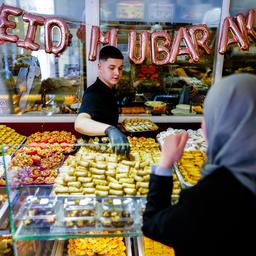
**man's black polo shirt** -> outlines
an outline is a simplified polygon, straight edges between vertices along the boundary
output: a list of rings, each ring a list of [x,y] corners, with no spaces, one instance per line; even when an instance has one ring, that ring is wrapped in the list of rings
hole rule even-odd
[[[87,88],[83,96],[83,100],[80,108],[79,113],[88,113],[93,120],[111,125],[117,126],[118,122],[118,108],[116,99],[114,94],[114,90],[110,88],[105,84],[98,78],[97,79],[94,84]]]

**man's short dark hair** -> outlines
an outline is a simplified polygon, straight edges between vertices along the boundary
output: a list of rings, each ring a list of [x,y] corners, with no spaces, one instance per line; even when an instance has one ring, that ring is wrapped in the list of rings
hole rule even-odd
[[[108,46],[104,46],[100,51],[99,56],[99,60],[106,60],[110,58],[117,59],[122,59],[123,61],[124,57],[121,51],[117,48],[113,46],[107,45]]]

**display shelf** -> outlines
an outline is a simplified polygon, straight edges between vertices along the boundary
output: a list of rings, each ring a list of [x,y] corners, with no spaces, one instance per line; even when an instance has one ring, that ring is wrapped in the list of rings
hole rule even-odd
[[[23,186],[16,188],[12,187],[11,196],[11,216],[10,221],[13,240],[35,240],[62,239],[88,237],[114,237],[118,236],[125,237],[130,237],[142,235],[141,228],[141,214],[145,205],[145,197],[112,197],[72,196],[52,196],[52,186],[40,185],[42,186]],[[89,215],[89,201],[93,199],[94,203],[90,211],[94,213],[93,217]],[[71,227],[67,227],[67,223],[72,223]],[[77,222],[81,226],[72,225]],[[8,207],[8,203],[6,203],[5,212]],[[108,206],[109,199],[112,204]],[[68,203],[69,201],[71,208],[68,208]],[[102,234],[103,231],[109,233]],[[74,213],[76,216],[71,217]],[[92,218],[94,222],[90,222]]]
[[[85,233],[69,234],[64,231],[61,233],[60,232],[56,233],[50,233],[49,235],[49,230],[43,230],[45,231],[40,230],[40,234],[37,234],[33,233],[38,231],[34,230],[26,230],[26,232],[22,226],[21,226],[13,236],[13,240],[25,240],[23,241],[30,240],[47,240],[62,239],[81,238],[102,237],[132,237],[141,236],[142,232],[137,230],[137,231],[132,232],[128,231],[124,231],[123,233],[119,234],[113,233],[103,234],[99,232],[100,233],[95,233],[93,234],[89,233]]]
[[[11,115],[2,116],[1,119],[1,123],[74,123],[77,116],[78,115],[74,115],[70,114],[71,115],[64,115],[42,116],[28,116],[30,115],[25,116]],[[124,119],[131,118],[136,118],[134,117],[149,119],[154,122],[157,123],[200,123],[202,120],[203,115],[185,116],[170,116],[166,115],[156,116],[141,114],[143,115],[121,115],[123,114],[119,115],[119,122],[121,123]]]
[[[68,254],[68,240],[66,239],[64,240],[44,240],[22,241],[16,241],[15,245],[16,244],[20,244],[20,246],[29,248],[28,250],[24,251],[25,250],[20,250],[16,246],[15,251],[16,251],[15,255],[23,256],[30,255],[47,255],[45,254],[52,256],[67,256],[71,254]],[[130,237],[125,237],[124,239],[123,237],[124,244],[126,248],[124,252],[126,256],[139,256],[138,252],[138,248],[139,244],[137,243],[136,238]],[[110,255],[117,255],[119,256],[118,252],[114,254],[117,249],[113,247],[112,252],[114,253]],[[86,250],[83,243],[83,248],[79,248],[81,253],[83,249],[85,252]],[[101,238],[105,239],[103,237],[99,237],[101,240]],[[104,240],[102,242],[104,246]],[[81,237],[78,238],[81,239]]]
[[[5,115],[1,117],[1,123],[73,123],[75,120],[77,115],[69,114],[71,115],[61,115],[43,116],[23,115],[16,115],[12,114],[14,115]]]

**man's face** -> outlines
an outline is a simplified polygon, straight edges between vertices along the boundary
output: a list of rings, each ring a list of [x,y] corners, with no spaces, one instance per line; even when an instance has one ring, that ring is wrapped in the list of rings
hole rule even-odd
[[[110,58],[105,61],[106,60],[100,60],[99,65],[98,63],[99,74],[99,78],[107,85],[111,88],[119,82],[122,77],[123,61],[122,59],[116,59]]]

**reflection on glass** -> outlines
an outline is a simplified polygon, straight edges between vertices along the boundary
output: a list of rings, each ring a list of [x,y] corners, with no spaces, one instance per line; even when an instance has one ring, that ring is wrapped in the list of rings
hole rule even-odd
[[[28,10],[33,13],[44,14],[50,15],[54,14],[54,0],[44,0],[44,4],[42,4],[42,1],[38,0],[32,0],[34,1],[28,0],[23,0],[21,1],[20,2],[20,8],[25,9],[23,10]]]
[[[228,49],[225,54],[223,70],[223,77],[234,73],[243,73],[243,72],[255,74],[256,72],[256,51],[255,40],[249,35],[249,51],[244,51],[240,50],[237,44],[233,44],[229,45]],[[255,1],[251,0],[241,1],[235,0],[230,2],[230,15],[233,16],[237,15],[238,13],[242,13],[246,19],[249,10],[255,8]],[[253,26],[256,27],[256,19]]]
[[[80,102],[84,85],[86,81],[85,64],[85,42],[84,35],[85,31],[83,30],[85,1],[79,0],[71,5],[67,4],[69,11],[72,15],[67,15],[66,6],[62,3],[62,7],[59,0],[45,0],[43,6],[40,1],[33,1],[21,0],[16,3],[9,3],[13,6],[21,8],[24,12],[33,13],[46,17],[45,14],[58,14],[57,18],[63,18],[68,24],[69,29],[72,35],[72,42],[60,56],[46,53],[45,48],[45,32],[43,26],[38,26],[36,31],[35,42],[40,45],[39,51],[31,51],[19,47],[14,43],[5,43],[0,45],[0,70],[1,74],[0,89],[0,114],[37,115],[52,115],[50,114],[76,113]],[[12,29],[11,33],[16,35],[23,40],[26,36],[28,28],[28,23],[23,20],[22,16],[14,17],[9,16],[17,25],[16,29]],[[53,44],[58,45],[60,38],[60,30],[54,27],[53,32]],[[75,12],[75,18],[72,16]]]
[[[172,43],[176,36],[179,28],[199,24],[206,24],[210,31],[210,38],[208,44],[214,51],[214,45],[216,38],[217,29],[219,25],[222,4],[222,0],[210,0],[206,1],[194,0],[190,1],[186,0],[126,0],[111,0],[113,1],[100,0],[100,25],[104,27],[105,31],[109,31],[113,27],[118,28],[118,47],[123,53],[125,57],[125,63],[122,81],[119,82],[117,89],[118,103],[120,107],[121,113],[129,114],[135,114],[139,106],[139,113],[165,114],[170,115],[176,113],[180,113],[180,111],[172,111],[179,104],[185,104],[189,106],[186,114],[194,114],[193,109],[199,110],[196,113],[202,113],[202,107],[205,96],[212,83],[212,74],[214,58],[214,53],[209,55],[202,49],[200,49],[200,59],[198,63],[194,64],[189,63],[189,55],[179,55],[175,64],[155,65],[151,63],[149,58],[141,65],[131,64],[128,60],[128,34],[130,30],[136,30],[138,33],[146,30],[151,32],[159,30],[166,30],[170,37]],[[145,106],[145,102],[155,100],[156,101],[165,102],[168,106],[162,111],[155,112]],[[184,42],[182,42],[180,47],[184,47]]]

